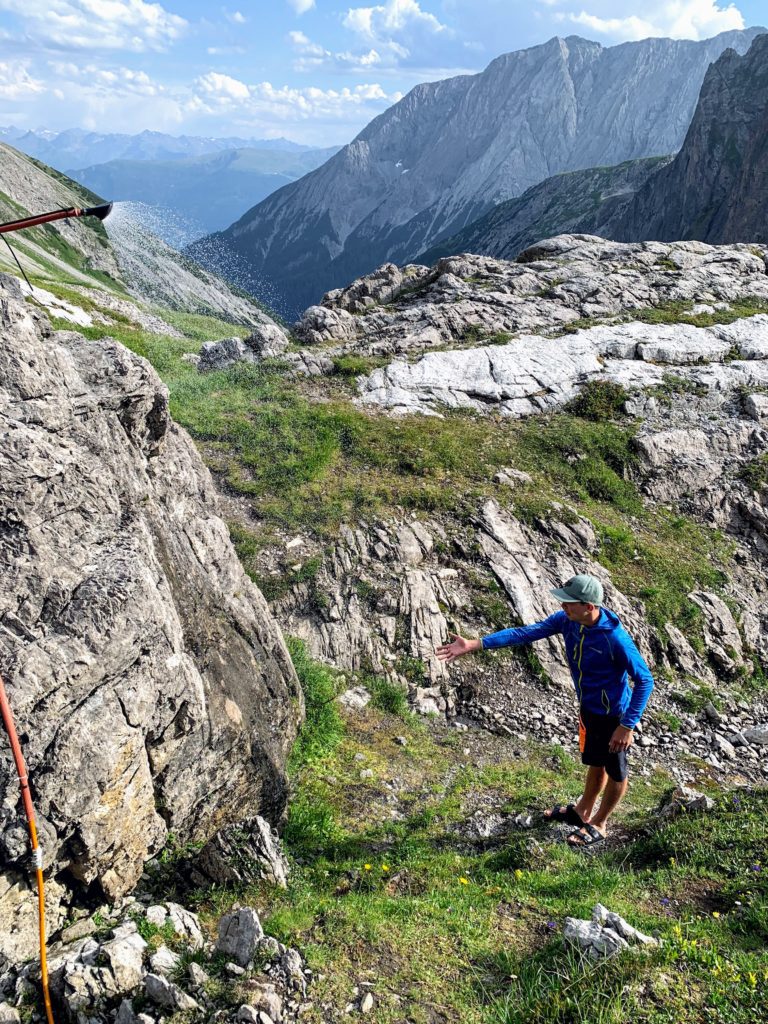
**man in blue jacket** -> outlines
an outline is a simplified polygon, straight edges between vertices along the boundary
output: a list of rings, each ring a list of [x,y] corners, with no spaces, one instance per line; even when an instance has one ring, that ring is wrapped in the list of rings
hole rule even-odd
[[[577,828],[567,839],[572,846],[582,848],[594,846],[605,838],[608,820],[627,790],[627,752],[633,741],[633,731],[645,708],[654,685],[652,674],[633,641],[615,614],[603,608],[603,586],[594,576],[583,574],[570,578],[562,587],[550,591],[561,603],[563,609],[539,623],[500,631],[478,640],[468,640],[452,633],[453,641],[436,649],[439,660],[449,663],[459,657],[472,652],[526,644],[558,634],[563,636],[568,662],[579,702],[581,762],[588,766],[584,792],[575,804],[554,807],[544,815],[547,820],[572,824]],[[594,806],[603,794],[597,812]]]

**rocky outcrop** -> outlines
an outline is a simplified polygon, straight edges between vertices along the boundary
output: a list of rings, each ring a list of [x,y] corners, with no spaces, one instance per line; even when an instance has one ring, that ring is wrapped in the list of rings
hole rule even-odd
[[[261,324],[244,339],[236,336],[213,342],[206,342],[202,345],[197,363],[200,373],[223,369],[238,362],[247,362],[256,363],[268,358],[275,358],[284,353],[289,344],[289,339],[285,332],[275,323],[270,321],[265,316],[265,322]]]
[[[504,345],[426,354],[416,363],[398,361],[372,373],[361,385],[360,404],[380,406],[399,414],[419,412],[439,416],[439,409],[465,408],[484,413],[493,407],[506,416],[523,417],[562,407],[590,380],[610,380],[633,389],[659,387],[672,369],[693,388],[727,392],[768,386],[768,359],[744,360],[741,348],[720,336],[719,328],[701,328],[689,325],[652,325],[632,322],[613,326],[598,326],[556,339],[524,334]],[[754,316],[750,341],[759,346],[768,345],[768,316]],[[647,443],[655,447],[663,442],[656,434]],[[695,444],[694,438],[680,438],[681,444]],[[753,435],[757,427],[749,427],[746,432]]]
[[[228,272],[285,315],[293,317],[323,293],[385,262],[406,263],[440,239],[456,233],[498,203],[522,194],[525,190],[558,172],[608,165],[677,151],[691,119],[706,69],[728,46],[744,53],[759,30],[750,29],[699,42],[649,39],[610,48],[573,36],[498,57],[480,74],[420,85],[379,117],[323,166],[271,196],[214,239],[214,252],[201,243],[199,259],[214,258],[212,269]]]
[[[593,910],[592,920],[586,921],[571,917],[566,918],[563,934],[565,941],[583,951],[592,961],[615,956],[634,947],[658,947],[660,943],[657,939],[642,933],[617,914],[598,903]]]
[[[623,211],[619,210],[606,222],[606,235],[622,239],[698,239],[713,243],[768,242],[768,35],[758,35],[745,55],[729,48],[708,70],[695,113],[681,150],[673,162],[653,175]]]
[[[112,898],[129,891],[141,874],[143,862],[162,846],[169,829],[182,841],[207,838],[222,826],[256,810],[276,820],[286,800],[284,761],[301,715],[301,695],[282,637],[261,595],[241,569],[219,515],[212,482],[189,438],[169,420],[167,391],[147,362],[106,338],[95,343],[71,332],[52,332],[44,319],[24,303],[15,279],[2,278],[0,294],[0,509],[0,558],[5,582],[0,600],[0,664],[25,748],[40,824],[46,870],[66,887],[94,890]],[[18,791],[7,749],[0,750],[0,835],[6,872],[26,858]],[[4,930],[0,939],[2,953],[13,940]]]
[[[103,911],[93,918],[82,917],[49,947],[50,986],[58,1014],[70,1022],[113,1019],[122,1024],[153,1024],[178,1011],[191,1020],[247,1021],[251,1024],[290,1024],[311,1008],[305,997],[312,975],[298,951],[265,934],[256,911],[245,906],[221,919],[217,944],[205,940],[198,916],[175,903],[152,904],[129,896],[118,909]],[[20,1020],[17,1007],[22,1008],[39,981],[39,964],[14,964],[0,972],[0,1019],[11,1024]],[[215,959],[223,954],[229,959],[223,968],[228,985],[226,994],[211,990],[211,978],[222,969]],[[182,956],[189,961],[184,970]]]
[[[632,311],[674,307],[682,320],[686,313],[723,314],[723,304],[764,302],[768,301],[767,248],[744,245],[717,247],[696,242],[620,244],[589,235],[562,235],[530,246],[514,262],[467,254],[441,259],[428,273],[418,272],[415,286],[384,306],[373,306],[353,316],[340,304],[344,296],[326,295],[322,306],[309,308],[295,332],[305,343],[322,346],[325,359],[351,353],[376,357],[411,356],[436,348],[477,350],[485,343],[495,348],[513,342],[515,335],[536,333],[546,338],[583,322],[630,318]],[[729,330],[743,333],[744,359],[761,358],[762,349],[749,342],[750,326],[736,323]]]

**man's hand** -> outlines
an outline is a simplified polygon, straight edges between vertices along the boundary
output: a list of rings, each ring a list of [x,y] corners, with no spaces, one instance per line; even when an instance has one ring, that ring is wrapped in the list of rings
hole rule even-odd
[[[609,753],[615,753],[626,752],[633,743],[633,730],[621,725],[617,727],[612,736],[609,745]]]
[[[452,642],[437,647],[435,652],[438,660],[448,663],[466,654],[478,651],[482,649],[482,641],[478,639],[472,640],[468,640],[457,634],[449,634],[452,638]]]

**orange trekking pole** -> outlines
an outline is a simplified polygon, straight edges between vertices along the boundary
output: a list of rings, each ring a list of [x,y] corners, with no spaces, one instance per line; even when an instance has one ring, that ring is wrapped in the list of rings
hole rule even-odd
[[[26,766],[17,735],[12,713],[2,677],[0,675],[0,711],[3,723],[9,739],[15,763],[21,789],[24,808],[27,819],[37,879],[41,974],[44,999],[48,1024],[54,1024],[49,990],[47,964],[45,928],[45,906],[42,851],[38,843],[34,809],[31,797]]]

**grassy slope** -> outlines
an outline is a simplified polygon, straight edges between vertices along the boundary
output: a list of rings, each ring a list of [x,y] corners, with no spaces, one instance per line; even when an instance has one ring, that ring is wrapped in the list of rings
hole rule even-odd
[[[768,798],[746,793],[721,797],[714,814],[649,829],[649,811],[669,781],[662,776],[635,782],[616,822],[617,842],[597,856],[570,851],[551,828],[512,832],[510,839],[483,844],[466,838],[460,827],[474,810],[522,813],[579,792],[580,768],[564,749],[527,747],[481,733],[459,733],[440,724],[381,709],[398,707],[397,694],[380,687],[374,707],[342,717],[330,699],[342,683],[328,670],[311,663],[298,643],[292,650],[307,696],[308,720],[292,765],[296,792],[285,837],[296,861],[287,893],[259,886],[233,891],[197,892],[199,906],[210,925],[236,899],[265,911],[267,932],[302,948],[319,979],[313,989],[314,1008],[304,1019],[315,1024],[339,1018],[360,982],[371,982],[377,1003],[370,1019],[382,1024],[453,1022],[469,1024],[614,1024],[630,1019],[646,1024],[692,1024],[704,1021],[750,1024],[768,1014],[768,897],[764,880]],[[588,918],[599,901],[665,942],[660,950],[596,966],[566,948],[560,936],[566,915]]]

